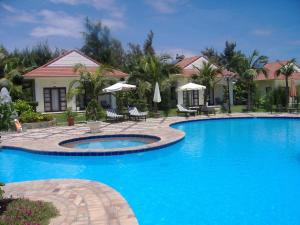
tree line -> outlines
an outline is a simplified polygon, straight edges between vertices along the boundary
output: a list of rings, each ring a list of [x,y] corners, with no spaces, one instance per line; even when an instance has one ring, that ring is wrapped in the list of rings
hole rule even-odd
[[[162,106],[168,107],[172,99],[172,87],[175,87],[180,77],[173,74],[180,74],[180,68],[175,66],[176,60],[167,55],[158,55],[153,46],[154,33],[150,31],[142,45],[134,43],[129,43],[127,51],[123,48],[122,44],[119,40],[112,36],[108,27],[103,25],[100,21],[94,22],[86,18],[85,21],[85,29],[82,33],[84,43],[80,50],[87,55],[97,61],[116,69],[120,69],[129,74],[129,82],[136,84],[138,87],[136,94],[133,98],[141,102],[141,104],[152,106],[152,99],[155,82],[159,83],[163,93],[162,98],[163,102]],[[235,87],[235,97],[237,102],[241,104],[246,98],[248,111],[252,108],[255,89],[254,79],[261,73],[268,75],[265,66],[268,61],[268,57],[260,54],[255,49],[249,56],[238,50],[235,42],[230,42],[226,41],[225,46],[223,51],[219,52],[213,48],[206,48],[200,53],[210,61],[201,69],[199,69],[192,79],[196,82],[211,88],[218,82],[218,73],[222,70],[228,70],[238,75]],[[5,86],[9,88],[13,98],[22,98],[22,89],[24,85],[22,73],[23,74],[48,62],[62,53],[63,49],[51,49],[47,42],[36,44],[33,48],[17,49],[10,52],[2,45],[0,45],[0,87]],[[211,65],[216,65],[219,69],[213,70]],[[208,92],[204,98],[208,99]]]

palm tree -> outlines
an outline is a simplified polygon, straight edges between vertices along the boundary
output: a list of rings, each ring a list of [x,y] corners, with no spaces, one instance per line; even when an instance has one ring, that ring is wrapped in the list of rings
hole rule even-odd
[[[286,104],[286,110],[288,109],[289,97],[289,88],[288,81],[289,77],[291,77],[296,70],[295,66],[296,62],[296,60],[294,59],[292,59],[290,60],[284,64],[283,64],[279,62],[279,64],[282,66],[274,73],[276,73],[276,77],[277,76],[283,75],[285,78],[285,86]]]
[[[218,74],[221,73],[221,69],[220,69],[214,65],[209,62],[203,62],[203,64],[202,68],[195,67],[193,68],[197,70],[197,74],[193,75],[193,77],[192,77],[195,82],[203,85],[207,87],[206,88],[204,94],[204,102],[206,103],[208,100],[209,92],[212,87],[212,97],[214,100],[214,89],[215,85],[222,79],[217,79]]]
[[[86,115],[87,119],[96,120],[100,119],[101,115],[102,109],[98,103],[98,96],[103,94],[103,90],[107,85],[111,84],[117,80],[103,76],[113,71],[110,67],[103,65],[99,66],[95,72],[89,72],[85,66],[81,64],[77,64],[74,68],[75,72],[79,73],[80,77],[78,80],[73,80],[69,85],[67,96],[68,100],[72,99],[75,96],[80,95],[84,96],[87,103],[86,111]]]
[[[259,55],[259,52],[255,50],[249,57],[245,57],[241,56],[239,58],[239,67],[237,68],[237,72],[240,77],[240,79],[244,82],[247,87],[247,109],[249,112],[252,108],[252,94],[253,90],[254,80],[258,75],[258,74],[263,73],[266,77],[267,75],[267,71],[265,67],[264,67],[268,60],[267,56],[261,55]]]
[[[168,62],[170,57],[165,55],[161,56],[147,55],[142,57],[131,73],[129,80],[131,82],[137,84],[137,91],[140,97],[146,97],[149,104],[152,104],[152,99],[156,82],[158,82],[161,88],[162,92],[169,87],[166,85],[166,81],[170,79],[174,79],[171,74],[177,74],[180,72],[180,68]],[[156,108],[156,105],[153,106]],[[169,82],[170,84],[173,82]]]

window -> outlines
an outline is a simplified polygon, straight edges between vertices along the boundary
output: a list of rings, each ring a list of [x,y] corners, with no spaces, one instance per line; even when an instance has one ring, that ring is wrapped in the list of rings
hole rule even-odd
[[[183,104],[184,106],[188,106],[189,104],[189,100],[188,91],[183,91]]]
[[[46,112],[65,111],[67,107],[66,94],[66,88],[44,88],[44,111]]]
[[[197,90],[193,90],[192,93],[192,106],[198,106],[199,104],[199,91]]]

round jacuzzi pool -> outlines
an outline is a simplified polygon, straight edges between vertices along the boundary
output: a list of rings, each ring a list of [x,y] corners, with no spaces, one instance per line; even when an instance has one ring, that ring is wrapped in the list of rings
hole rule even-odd
[[[72,139],[61,142],[60,145],[64,147],[79,149],[105,149],[126,148],[135,147],[153,143],[158,141],[161,139],[159,138],[154,136],[142,135],[103,135],[101,136],[86,137],[80,138]]]

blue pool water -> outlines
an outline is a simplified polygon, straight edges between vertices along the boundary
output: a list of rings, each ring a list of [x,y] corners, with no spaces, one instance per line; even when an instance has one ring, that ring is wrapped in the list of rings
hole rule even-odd
[[[141,225],[279,225],[300,225],[300,120],[294,119],[230,119],[193,122],[174,125],[174,128],[180,129],[186,132],[186,139],[173,145],[154,151],[124,155],[84,157],[72,156],[58,156],[40,155],[12,150],[4,150],[0,152],[0,181],[9,182],[38,179],[57,178],[78,178],[95,180],[108,184],[118,191],[126,198],[133,209]]]

